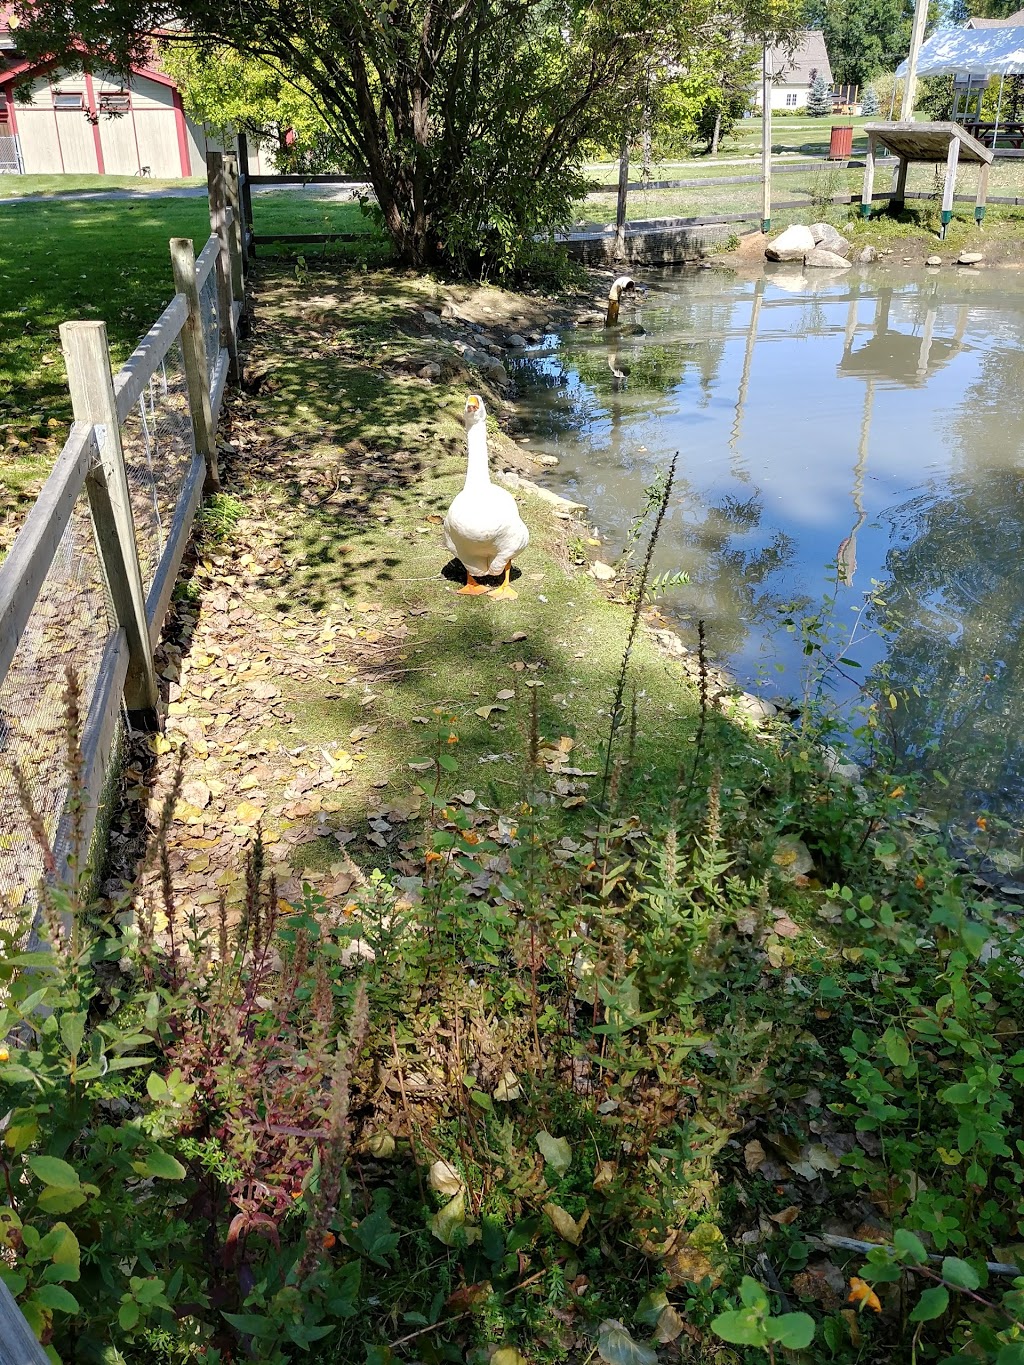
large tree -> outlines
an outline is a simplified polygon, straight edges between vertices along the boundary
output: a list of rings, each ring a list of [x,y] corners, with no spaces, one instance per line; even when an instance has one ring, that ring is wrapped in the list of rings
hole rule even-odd
[[[823,29],[834,80],[840,84],[862,85],[878,73],[895,69],[908,53],[914,8],[913,0],[811,0],[808,10],[808,22]]]
[[[176,82],[188,114],[227,140],[237,131],[272,149],[279,169],[315,171],[342,169],[326,123],[310,93],[300,82],[286,81],[274,66],[224,47],[176,41],[159,44],[161,66]]]
[[[361,0],[312,0],[301,6],[273,0],[20,0],[24,50],[33,55],[121,70],[148,56],[155,35],[224,47],[267,62],[307,93],[354,171],[366,173],[400,258],[413,266],[447,262],[462,270],[515,263],[538,232],[569,218],[572,202],[584,188],[579,168],[585,143],[614,143],[644,97],[645,74],[653,61],[687,69],[701,64],[709,32],[720,22],[720,7],[711,0]],[[793,26],[796,8],[786,0],[737,0],[737,20],[749,33],[781,34]]]

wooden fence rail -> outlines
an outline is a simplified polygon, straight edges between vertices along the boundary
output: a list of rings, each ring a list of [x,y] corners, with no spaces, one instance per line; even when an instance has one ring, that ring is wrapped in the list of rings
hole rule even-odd
[[[93,632],[86,643],[93,666],[84,698],[84,819],[75,832],[87,846],[94,832],[122,714],[135,727],[156,728],[160,723],[154,652],[202,495],[219,487],[216,430],[227,378],[239,378],[237,333],[245,296],[235,207],[220,157],[211,159],[211,236],[196,258],[191,241],[178,238],[169,243],[175,295],[116,376],[112,374],[104,322],[67,322],[60,329],[75,420],[68,439],[0,570],[0,683],[7,706],[20,705],[13,756],[45,787],[52,824],[48,832],[63,876],[69,873],[72,831],[65,811],[66,779],[54,752],[53,697],[62,677],[68,637],[76,628]],[[33,893],[40,874],[9,779],[0,796],[0,889]],[[106,619],[86,581],[86,559],[107,603]],[[34,698],[46,691],[50,712],[33,716]],[[76,589],[93,595],[76,604]],[[204,287],[216,273],[216,292]]]

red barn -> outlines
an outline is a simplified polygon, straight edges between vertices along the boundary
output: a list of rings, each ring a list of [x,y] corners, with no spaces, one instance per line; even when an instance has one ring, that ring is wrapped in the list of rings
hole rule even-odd
[[[205,175],[206,146],[219,151],[222,144],[186,115],[176,84],[153,63],[133,68],[127,81],[110,74],[69,73],[49,63],[30,63],[17,57],[17,29],[10,24],[10,9],[0,1],[0,171],[46,174],[62,173],[136,175],[171,179]],[[15,89],[27,86],[31,95],[27,104],[15,99]]]

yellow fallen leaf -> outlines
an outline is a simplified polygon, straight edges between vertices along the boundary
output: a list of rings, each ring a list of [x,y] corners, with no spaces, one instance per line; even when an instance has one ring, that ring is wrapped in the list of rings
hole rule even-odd
[[[238,823],[247,826],[255,824],[263,815],[263,808],[247,800],[243,800],[235,807],[235,816]]]
[[[869,1284],[861,1278],[855,1276],[850,1278],[850,1292],[848,1296],[848,1302],[856,1303],[870,1308],[877,1313],[881,1313],[881,1304],[877,1295]]]
[[[560,1237],[574,1246],[579,1245],[583,1230],[589,1218],[589,1210],[585,1210],[583,1215],[578,1222],[566,1211],[554,1203],[548,1202],[543,1205],[543,1211],[549,1219]]]

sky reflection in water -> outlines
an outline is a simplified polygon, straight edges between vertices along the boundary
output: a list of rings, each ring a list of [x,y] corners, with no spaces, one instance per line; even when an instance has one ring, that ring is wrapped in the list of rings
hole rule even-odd
[[[685,568],[691,581],[664,605],[684,627],[704,617],[712,650],[747,684],[793,695],[801,689],[802,657],[799,640],[780,625],[784,606],[813,611],[835,590],[835,619],[846,628],[877,579],[893,614],[888,635],[867,632],[851,650],[866,675],[886,662],[895,688],[911,691],[910,704],[899,711],[898,744],[916,765],[954,776],[948,799],[960,814],[985,807],[1024,816],[1022,519],[1024,515],[1024,300],[1018,275],[1005,270],[914,273],[898,267],[820,278],[797,267],[782,267],[756,280],[703,270],[648,279],[649,293],[612,342],[599,330],[579,329],[516,368],[530,448],[557,455],[560,463],[543,481],[587,504],[613,555],[647,485],[679,449],[677,482],[656,561],[656,572]]]

